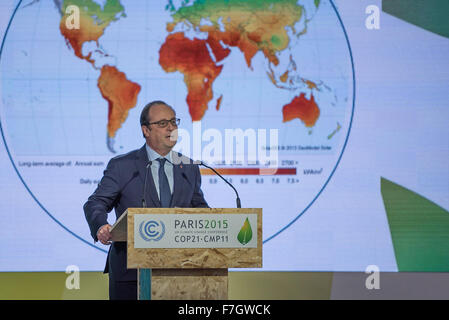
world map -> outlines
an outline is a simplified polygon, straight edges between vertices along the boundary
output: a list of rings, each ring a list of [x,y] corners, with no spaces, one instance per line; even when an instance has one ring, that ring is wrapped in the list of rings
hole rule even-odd
[[[267,61],[267,76],[275,87],[299,93],[282,107],[283,121],[288,122],[298,117],[308,129],[314,126],[320,115],[320,109],[314,98],[313,91],[321,91],[317,84],[300,76],[293,55],[289,54],[288,66],[280,71],[275,68],[280,67],[279,53],[285,50],[292,50],[296,40],[307,32],[307,24],[314,13],[305,18],[305,8],[297,4],[297,0],[251,0],[247,1],[231,0],[197,0],[191,4],[185,0],[177,9],[172,0],[164,7],[172,15],[172,21],[167,22],[166,27],[168,34],[159,50],[159,63],[165,72],[180,72],[187,88],[186,101],[192,121],[202,120],[214,96],[213,83],[222,72],[224,59],[231,54],[230,48],[237,48],[244,57],[247,67],[253,71],[252,60],[257,53],[261,52]],[[141,85],[128,79],[125,73],[114,66],[106,64],[100,66],[96,64],[98,59],[108,55],[101,49],[100,40],[110,24],[120,19],[126,18],[125,7],[117,0],[107,0],[103,7],[91,0],[65,0],[61,5],[57,3],[61,11],[60,31],[77,58],[85,60],[101,73],[97,84],[102,96],[108,103],[108,115],[107,132],[109,149],[114,153],[113,140],[117,132],[126,120],[130,109],[135,107]],[[78,28],[71,28],[69,22],[73,13],[70,9],[74,6],[80,8]],[[186,37],[187,32],[208,34],[206,39]],[[97,45],[83,52],[83,46],[92,40]],[[215,109],[219,111],[223,96],[216,98]],[[312,10],[317,10],[320,4],[320,0],[314,0]],[[307,88],[311,91],[310,98],[306,98],[303,88]],[[298,21],[305,20],[298,29]]]
[[[276,173],[265,174],[266,163],[224,163],[213,157],[201,159],[221,171],[238,189],[243,207],[264,208],[264,241],[276,236],[298,219],[316,199],[331,177],[341,157],[349,133],[353,110],[353,70],[348,41],[335,6],[331,0],[241,0],[152,1],[114,0],[32,0],[19,2],[10,23],[1,54],[1,131],[13,165],[24,186],[43,211],[72,235],[91,245],[81,206],[96,187],[107,163],[113,157],[141,147],[144,143],[139,122],[140,111],[148,102],[161,99],[174,107],[181,123],[179,128],[195,135],[196,125],[201,125],[199,136],[203,147],[218,141],[218,155],[233,143],[214,138],[228,130],[277,131],[277,142],[266,151],[277,150]],[[235,205],[234,193],[206,169],[202,168],[202,188],[210,206],[226,208]],[[195,160],[200,159],[188,149],[180,149],[183,154]],[[234,157],[240,147],[236,143]]]

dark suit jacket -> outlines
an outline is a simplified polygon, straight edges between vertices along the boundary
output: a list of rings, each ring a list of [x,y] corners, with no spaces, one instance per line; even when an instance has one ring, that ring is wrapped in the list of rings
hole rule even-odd
[[[114,208],[117,220],[127,208],[135,208],[142,207],[142,199],[146,170],[146,166],[149,161],[145,145],[141,148],[111,159],[97,188],[84,205],[85,216],[89,225],[92,237],[98,242],[96,234],[99,228],[107,223],[107,213]],[[174,187],[170,207],[208,207],[201,190],[201,177],[198,165],[184,163],[180,165],[173,165]],[[137,279],[137,274],[135,269],[126,270],[126,242],[113,242],[109,250],[104,272],[109,274],[115,281],[133,281]],[[147,207],[161,207],[151,171],[148,169],[146,200]]]

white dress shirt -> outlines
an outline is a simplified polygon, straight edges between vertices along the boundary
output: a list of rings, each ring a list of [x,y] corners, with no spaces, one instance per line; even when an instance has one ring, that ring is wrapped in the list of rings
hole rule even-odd
[[[170,152],[164,157],[159,154],[146,144],[146,148],[149,160],[151,161],[151,171],[156,189],[160,200],[159,179],[159,170],[160,162],[156,159],[161,158],[165,158],[169,161],[165,161],[164,168],[165,173],[167,177],[171,193],[173,194],[174,177],[173,173],[172,156],[172,152]]]

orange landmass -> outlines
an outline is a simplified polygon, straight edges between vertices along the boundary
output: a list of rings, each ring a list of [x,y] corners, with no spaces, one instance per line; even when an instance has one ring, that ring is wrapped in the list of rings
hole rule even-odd
[[[309,89],[317,89],[317,85],[313,82],[309,80],[303,80],[306,84]]]
[[[272,83],[276,86],[278,86],[276,82],[275,76],[273,70],[270,69],[270,72],[267,72],[267,74],[269,77]]]
[[[222,101],[223,95],[222,95],[217,99],[216,110],[218,111],[220,107]]]
[[[248,67],[252,69],[251,62],[252,59],[259,50],[256,40],[260,41],[260,37],[255,32],[252,36],[252,40],[246,33],[243,33],[236,29],[231,29],[231,31],[226,31],[222,32],[218,30],[215,26],[209,26],[208,25],[199,27],[201,32],[208,32],[208,42],[212,48],[211,42],[216,43],[221,47],[220,40],[225,44],[232,47],[238,47],[244,55],[245,60],[248,66]],[[222,49],[227,51],[226,57],[230,53],[230,49]]]
[[[81,11],[80,16],[80,29],[67,29],[66,24],[67,15],[63,15],[60,22],[60,32],[65,37],[66,43],[72,47],[76,56],[89,62],[93,64],[95,62],[91,57],[91,52],[86,56],[82,54],[82,47],[84,43],[90,41],[95,41],[98,45],[98,40],[104,33],[105,28],[107,27],[109,23],[104,23],[100,25],[96,24],[93,18]]]
[[[105,65],[101,69],[101,73],[98,79],[97,85],[104,99],[108,100],[108,123],[107,125],[108,137],[114,137],[117,131],[126,119],[128,115],[129,110],[133,108],[136,104],[138,95],[141,89],[140,85],[127,79],[125,73],[121,72],[114,66]]]
[[[283,111],[283,122],[291,121],[296,118],[298,118],[304,122],[306,127],[313,127],[318,119],[320,114],[320,110],[317,105],[312,94],[310,100],[306,98],[304,93],[301,93],[300,96],[296,96],[289,104],[283,106],[282,113]]]
[[[174,23],[167,23],[166,28],[167,32],[171,32],[175,29],[173,28],[177,25]]]
[[[210,56],[209,52],[206,46],[206,41],[217,56],[222,59],[228,51],[222,51],[218,49],[213,41],[186,38],[183,33],[175,33],[168,36],[159,51],[159,63],[166,72],[181,72],[184,76],[184,81],[187,87],[188,92],[186,100],[189,108],[189,112],[193,121],[198,121],[202,119],[208,107],[209,101],[213,98],[212,86],[213,82],[222,71],[223,66],[217,66]]]
[[[287,81],[289,73],[288,69],[285,73],[280,76],[280,78],[281,82],[285,83]]]
[[[220,62],[221,61],[229,55],[231,51],[227,48],[223,48],[221,44],[219,42],[220,39],[213,33],[209,35],[207,40],[206,40],[210,47],[211,48],[216,60],[216,62]]]

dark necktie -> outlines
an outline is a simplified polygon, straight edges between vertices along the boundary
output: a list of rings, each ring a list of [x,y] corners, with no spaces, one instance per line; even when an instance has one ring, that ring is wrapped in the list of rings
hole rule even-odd
[[[158,158],[157,160],[160,164],[158,173],[159,181],[159,192],[161,207],[170,207],[171,197],[171,193],[168,181],[168,179],[165,172],[164,167],[166,160],[165,158]]]

